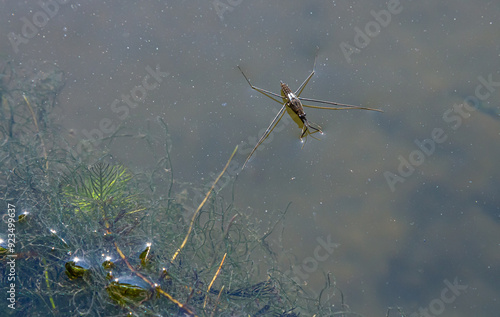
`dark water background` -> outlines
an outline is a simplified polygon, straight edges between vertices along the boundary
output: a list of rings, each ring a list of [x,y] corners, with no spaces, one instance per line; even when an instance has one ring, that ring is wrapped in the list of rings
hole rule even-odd
[[[318,292],[324,285],[324,272],[332,272],[351,309],[367,316],[384,316],[388,306],[402,306],[408,315],[426,308],[431,315],[452,316],[498,316],[500,295],[500,198],[499,194],[500,84],[500,8],[496,1],[401,1],[399,6],[379,1],[220,1],[73,1],[46,8],[54,14],[48,21],[38,20],[39,27],[21,43],[12,46],[12,33],[22,35],[26,19],[32,22],[44,9],[35,1],[0,1],[0,58],[22,64],[34,60],[57,64],[66,74],[66,85],[58,99],[57,118],[65,133],[76,141],[94,136],[107,137],[120,125],[148,133],[147,124],[161,115],[169,126],[176,179],[185,183],[208,184],[238,143],[241,149],[234,160],[236,167],[243,163],[248,152],[279,109],[279,105],[250,89],[236,67],[239,63],[255,85],[278,93],[280,79],[296,89],[309,73],[319,46],[316,74],[302,96],[384,109],[384,113],[308,109],[308,118],[322,126],[325,133],[320,141],[310,138],[301,151],[300,128],[290,120],[284,121],[236,180],[234,205],[264,221],[291,202],[282,237],[281,270],[293,267],[303,273],[299,279],[307,288]],[[116,159],[135,170],[153,164],[147,153],[128,139],[113,143],[110,149]],[[113,107],[113,102],[142,84],[148,68],[162,71],[157,87],[147,92],[138,106]],[[340,45],[355,47],[356,28],[366,33],[366,26],[371,33],[368,44],[346,58]],[[340,244],[332,254],[314,251],[327,240]],[[419,155],[417,143],[437,135],[436,142],[427,141],[427,154]],[[472,97],[481,98],[476,110],[463,104]],[[401,174],[392,189],[386,178],[388,173]],[[419,166],[398,171],[402,158]],[[382,22],[374,22],[389,5],[394,14],[381,16]],[[449,290],[452,283],[463,285]]]

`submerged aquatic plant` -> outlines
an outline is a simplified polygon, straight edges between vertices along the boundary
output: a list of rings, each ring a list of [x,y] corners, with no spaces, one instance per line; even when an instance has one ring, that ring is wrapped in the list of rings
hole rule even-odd
[[[132,197],[127,197],[126,186],[131,177],[126,168],[120,165],[112,166],[101,162],[92,166],[85,171],[78,170],[72,173],[63,189],[65,195],[76,208],[74,211],[88,213],[98,209],[102,209],[119,201],[120,205],[130,203]]]
[[[67,199],[68,203],[73,207],[77,217],[85,221],[91,222],[95,219],[101,219],[104,226],[103,230],[109,235],[118,233],[115,226],[123,217],[145,210],[138,206],[134,196],[128,192],[128,183],[132,177],[125,167],[118,165],[113,166],[102,162],[100,162],[86,169],[80,168],[71,172],[65,179],[65,183],[62,187],[63,196]],[[131,228],[127,225],[125,228]]]

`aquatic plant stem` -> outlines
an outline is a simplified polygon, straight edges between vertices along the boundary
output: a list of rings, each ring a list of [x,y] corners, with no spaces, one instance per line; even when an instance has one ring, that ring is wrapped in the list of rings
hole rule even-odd
[[[194,222],[199,212],[204,205],[208,199],[214,188],[217,183],[223,175],[224,174],[236,152],[237,152],[238,146],[236,146],[236,147],[226,164],[225,166],[219,175],[216,179],[203,200],[200,204],[197,209],[194,213],[189,226],[188,231],[185,238],[183,242],[177,251],[176,251],[171,260],[172,264],[181,251],[185,246],[192,230]]]
[[[158,120],[163,124],[165,131],[165,144],[166,158],[168,162],[168,168],[163,168],[166,172],[170,171],[170,183],[168,192],[167,211],[170,207],[170,199],[173,186],[174,178],[171,159],[170,154],[168,148],[168,137],[169,137],[167,124],[164,122],[163,118],[159,117],[158,116]]]
[[[37,120],[34,112],[31,106],[29,101],[26,96],[26,95],[23,94],[24,99],[29,109],[33,119],[36,130],[37,133],[40,139],[41,144],[42,148],[43,155],[45,160],[45,163],[46,171],[48,171],[49,167],[48,157],[44,141],[40,133]]]
[[[205,298],[204,304],[203,306],[205,309],[208,299],[208,294],[209,294],[213,284],[220,273],[220,271],[227,255],[227,253],[225,253],[221,262],[214,276],[207,289],[207,295]]]
[[[217,297],[217,301],[215,302],[214,307],[212,312],[211,317],[213,317],[216,311],[218,304],[220,301],[220,297],[224,289],[224,284],[221,288]]]
[[[47,268],[48,266],[46,262],[45,258],[42,258],[42,261],[44,265],[44,272],[47,289],[48,289],[49,293],[51,293],[50,282],[48,273]],[[50,294],[49,297],[50,302],[53,309],[54,310],[56,310],[56,308],[54,300],[52,296],[52,294]]]

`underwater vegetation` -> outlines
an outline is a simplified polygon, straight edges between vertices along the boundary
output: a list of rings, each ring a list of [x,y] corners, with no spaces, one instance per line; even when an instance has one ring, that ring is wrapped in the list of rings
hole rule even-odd
[[[65,139],[51,116],[58,94],[64,86],[64,73],[55,66],[47,63],[18,66],[5,62],[0,65],[0,191],[4,216],[0,226],[0,270],[13,274],[2,274],[0,286],[3,294],[13,294],[14,302],[0,305],[0,315],[41,316],[301,316],[357,315],[350,312],[329,274],[318,298],[310,295],[278,268],[275,253],[265,240],[277,223],[270,226],[265,234],[259,233],[251,219],[214,191],[215,183],[224,173],[236,150],[229,157],[218,178],[210,187],[199,186],[205,197],[194,213],[186,215],[187,210],[174,185],[181,183],[172,177],[176,166],[171,166],[168,128],[164,120],[160,118],[154,125],[163,132],[158,145],[145,142],[156,156],[156,166],[134,171],[111,159],[105,147],[82,153],[74,152],[71,141]],[[278,223],[286,211],[275,211],[281,215]],[[335,303],[324,300],[335,297]]]

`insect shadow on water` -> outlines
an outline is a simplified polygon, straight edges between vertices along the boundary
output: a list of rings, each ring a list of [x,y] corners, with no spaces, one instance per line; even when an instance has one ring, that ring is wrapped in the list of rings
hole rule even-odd
[[[287,107],[295,113],[301,121],[303,125],[300,138],[302,143],[302,139],[307,133],[312,134],[318,132],[322,134],[321,127],[318,125],[307,120],[303,107],[331,110],[342,110],[357,109],[383,112],[382,110],[378,109],[352,105],[303,97],[299,97],[312,77],[315,73],[316,57],[314,63],[312,72],[308,76],[295,92],[292,92],[288,85],[281,81],[280,80],[281,91],[281,95],[252,85],[250,81],[239,65],[237,66],[248,83],[251,88],[255,90],[278,103],[283,105],[272,121],[251,152],[243,165],[242,170],[243,170],[255,151],[271,133],[283,116]],[[316,102],[316,103],[331,105],[333,106],[319,106],[302,104],[302,101]],[[281,101],[275,98],[276,97],[281,98]]]

